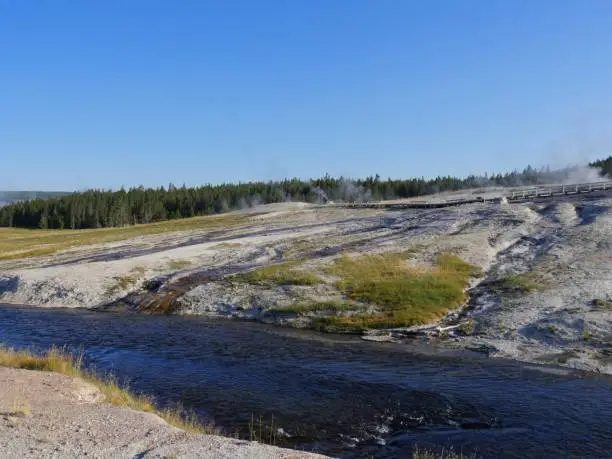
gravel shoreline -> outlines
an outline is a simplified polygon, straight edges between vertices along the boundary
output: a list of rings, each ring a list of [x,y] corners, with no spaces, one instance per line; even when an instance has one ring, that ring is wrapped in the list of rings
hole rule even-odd
[[[0,456],[7,458],[36,458],[45,457],[68,458],[94,457],[99,458],[176,458],[255,459],[316,459],[324,456],[214,435],[201,435],[188,433],[171,426],[156,415],[106,404],[103,396],[96,387],[81,380],[54,373],[15,369],[0,367]]]

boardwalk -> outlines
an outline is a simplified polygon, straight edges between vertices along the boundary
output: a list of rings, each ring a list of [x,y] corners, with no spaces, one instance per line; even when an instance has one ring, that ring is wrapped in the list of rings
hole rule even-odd
[[[607,192],[612,190],[612,181],[599,182],[565,185],[542,185],[530,187],[510,188],[499,191],[492,192],[484,190],[479,194],[469,194],[468,190],[462,197],[445,199],[430,197],[431,199],[398,201],[372,201],[328,204],[330,206],[357,208],[377,208],[396,209],[419,208],[437,208],[484,202],[501,202],[505,200],[509,202],[519,202],[542,198],[548,198],[559,196],[575,195],[596,192]]]

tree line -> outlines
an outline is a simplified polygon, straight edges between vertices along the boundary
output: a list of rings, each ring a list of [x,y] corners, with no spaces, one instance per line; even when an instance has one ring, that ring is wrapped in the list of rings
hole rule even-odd
[[[116,191],[102,190],[91,190],[48,199],[39,198],[15,203],[0,208],[0,226],[7,227],[54,229],[80,229],[122,226],[221,213],[256,205],[289,201],[320,203],[331,201],[362,201],[414,197],[438,192],[490,186],[520,186],[559,182],[569,175],[570,169],[552,171],[548,168],[538,169],[527,167],[522,171],[480,176],[473,175],[463,178],[446,176],[431,179],[417,178],[403,180],[381,179],[378,175],[356,180],[328,176],[307,181],[297,179],[269,182],[257,182],[200,186],[196,187],[177,187],[171,184],[167,187],[151,188],[138,187]],[[607,173],[612,173],[612,156],[591,164]]]
[[[612,177],[612,156],[609,156],[608,158],[595,161],[590,163],[590,167],[600,169],[600,175],[605,176]]]

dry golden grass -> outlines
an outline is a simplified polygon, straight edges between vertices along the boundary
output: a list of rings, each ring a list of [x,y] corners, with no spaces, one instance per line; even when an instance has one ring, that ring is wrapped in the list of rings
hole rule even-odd
[[[31,257],[48,256],[62,250],[80,246],[125,240],[140,236],[199,229],[209,229],[223,227],[232,227],[246,223],[248,219],[243,215],[234,213],[227,214],[181,219],[117,228],[107,228],[83,230],[35,230],[8,228],[0,228],[0,260],[13,260]]]
[[[430,450],[420,449],[418,447],[413,450],[412,455],[412,459],[477,459],[477,456],[474,454],[467,455],[462,453],[457,453],[452,450],[443,450],[439,452],[435,452]]]
[[[469,264],[452,254],[440,254],[436,260],[436,268],[417,268],[408,265],[405,260],[410,257],[410,253],[390,253],[381,255],[369,255],[358,257],[341,257],[328,269],[328,273],[339,278],[337,286],[349,299],[373,304],[380,308],[380,313],[372,315],[357,315],[345,317],[333,317],[322,319],[319,325],[324,327],[331,326],[357,329],[402,327],[430,323],[440,319],[445,313],[462,305],[466,300],[465,290],[471,277],[481,276],[482,272],[478,267]]]
[[[70,356],[58,348],[51,348],[47,354],[40,356],[26,350],[17,351],[3,346],[0,349],[0,366],[41,371],[48,371],[60,373],[69,376],[77,377],[82,375],[81,366],[81,359]]]
[[[11,415],[15,417],[26,417],[30,415],[31,414],[31,410],[29,406],[25,401],[21,400],[16,400],[13,404],[12,410],[10,414]]]
[[[10,348],[0,347],[0,366],[23,369],[56,372],[67,376],[80,378],[96,386],[104,396],[106,401],[114,405],[157,414],[171,425],[190,432],[210,434],[216,434],[220,433],[214,426],[201,424],[193,413],[189,413],[179,407],[158,410],[150,396],[133,394],[127,389],[120,386],[115,378],[109,377],[102,379],[83,369],[81,357],[76,357],[61,349],[51,348],[45,355],[39,355],[27,350],[14,350]]]

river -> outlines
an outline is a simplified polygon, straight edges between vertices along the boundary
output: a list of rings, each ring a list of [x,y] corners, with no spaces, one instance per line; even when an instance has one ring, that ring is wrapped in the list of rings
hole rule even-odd
[[[161,405],[180,403],[232,433],[248,439],[253,431],[271,435],[266,428],[259,429],[259,420],[273,428],[275,440],[279,445],[320,452],[343,458],[407,458],[414,447],[446,447],[487,458],[606,457],[612,456],[612,377],[491,359],[474,354],[449,355],[418,353],[406,345],[364,342],[357,338],[278,328],[247,322],[221,321],[195,317],[126,315],[77,310],[0,306],[0,342],[10,346],[44,350],[53,345],[83,351],[87,363],[102,374],[112,372],[135,391],[153,394]]]

